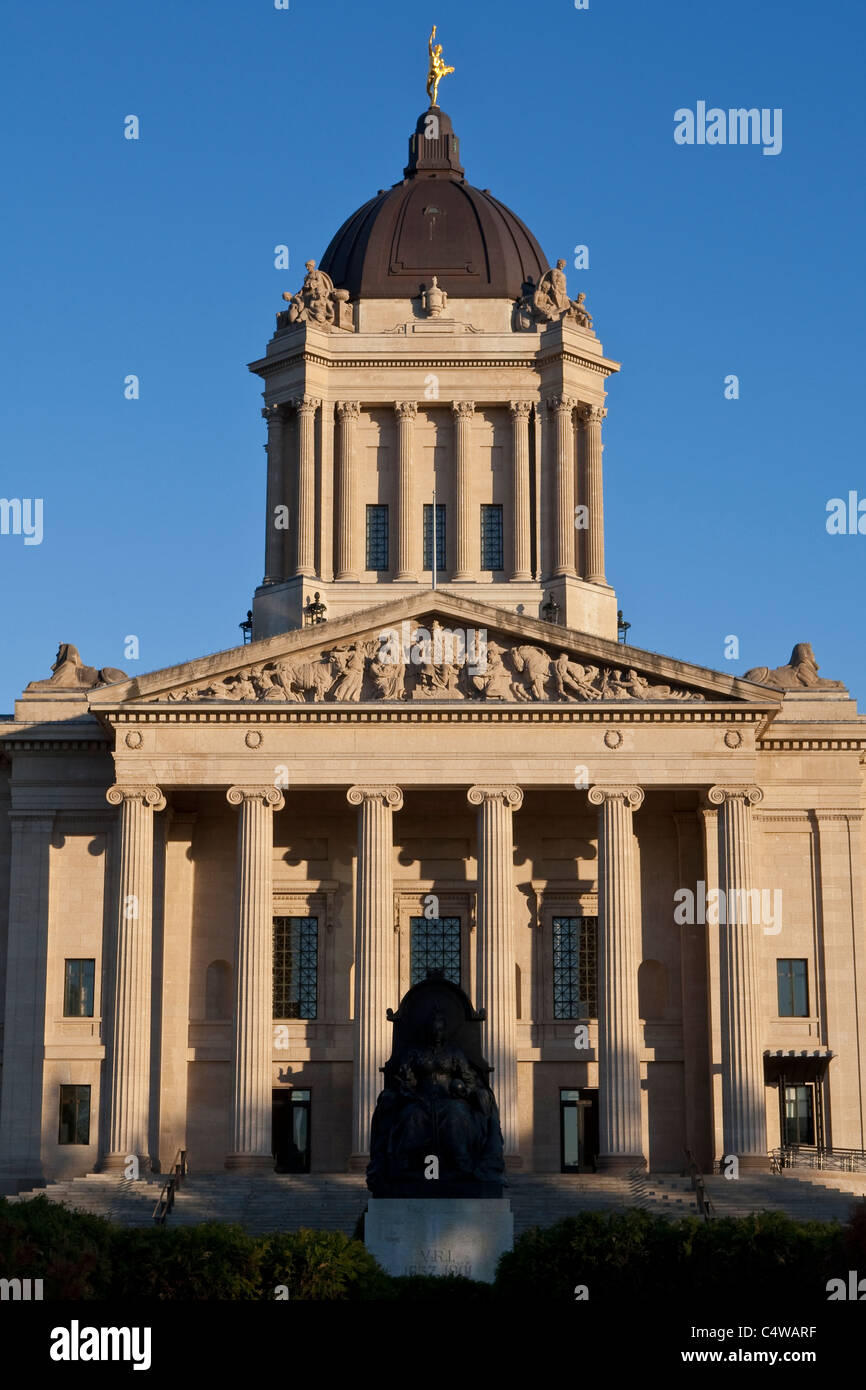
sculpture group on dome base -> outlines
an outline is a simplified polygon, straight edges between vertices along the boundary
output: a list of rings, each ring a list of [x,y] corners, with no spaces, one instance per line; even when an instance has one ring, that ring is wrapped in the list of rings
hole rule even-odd
[[[491,1070],[481,1053],[481,1026],[485,1014],[474,1010],[466,994],[440,971],[432,971],[406,993],[396,1013],[387,1010],[393,1029],[392,1054],[382,1069],[385,1080],[372,1117],[367,1185],[375,1197],[456,1198],[501,1198],[506,1184],[503,1144],[497,1105],[489,1080]]]
[[[539,325],[562,320],[588,330],[593,331],[593,320],[586,307],[586,296],[582,291],[574,301],[569,298],[565,273],[566,261],[560,258],[555,267],[546,271],[537,287],[531,284],[526,285],[523,296],[515,306],[513,327],[517,330],[533,330]]]

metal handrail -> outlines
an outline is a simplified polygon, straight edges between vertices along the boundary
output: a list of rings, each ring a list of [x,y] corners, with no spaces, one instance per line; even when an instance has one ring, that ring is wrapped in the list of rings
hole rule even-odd
[[[814,1170],[859,1173],[866,1173],[866,1150],[798,1145],[783,1145],[771,1151],[770,1155],[773,1172],[780,1172],[784,1169],[805,1168]]]
[[[690,1177],[695,1196],[698,1213],[704,1217],[705,1221],[710,1220],[715,1214],[714,1205],[707,1193],[704,1176],[695,1158],[689,1149],[684,1149]]]
[[[179,1149],[177,1153],[169,1176],[163,1184],[152,1214],[154,1221],[162,1225],[173,1208],[175,1194],[181,1183],[188,1173],[187,1154],[185,1149]]]

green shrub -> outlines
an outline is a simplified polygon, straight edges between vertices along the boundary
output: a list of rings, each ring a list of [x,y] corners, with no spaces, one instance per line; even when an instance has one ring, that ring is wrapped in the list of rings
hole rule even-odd
[[[43,1298],[54,1300],[83,1300],[110,1297],[112,1270],[112,1240],[117,1229],[105,1218],[72,1210],[41,1195],[20,1203],[10,1203],[0,1199],[0,1277],[43,1279]]]
[[[260,1244],[239,1227],[215,1222],[188,1227],[114,1228],[112,1298],[143,1300],[254,1300],[260,1297]]]
[[[389,1296],[390,1281],[363,1244],[339,1232],[302,1230],[289,1233],[275,1233],[262,1239],[261,1274],[262,1298],[274,1298],[277,1286],[285,1286],[290,1300],[314,1301],[375,1299]]]

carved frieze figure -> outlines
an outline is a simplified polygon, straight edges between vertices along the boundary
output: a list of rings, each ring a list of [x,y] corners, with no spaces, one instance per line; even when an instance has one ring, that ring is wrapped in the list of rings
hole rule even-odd
[[[77,647],[68,643],[61,643],[51,670],[53,675],[42,680],[30,682],[26,688],[26,692],[62,689],[91,689],[99,685],[114,684],[128,679],[126,673],[116,668],[107,667],[99,669],[86,666],[82,661]]]
[[[471,683],[475,690],[486,699],[496,699],[507,700],[512,697],[512,674],[505,665],[502,658],[506,650],[494,642],[487,641],[486,670],[481,674],[470,676]]]
[[[585,667],[578,663],[570,660],[567,653],[562,652],[556,661],[551,663],[551,673],[556,693],[563,699],[574,698],[592,700],[601,699],[601,691],[591,684],[598,670],[593,667]]]
[[[551,663],[550,655],[538,647],[530,646],[517,646],[511,650],[511,659],[518,673],[522,674],[524,681],[514,681],[512,685],[513,691],[517,698],[526,700],[531,699],[542,700],[546,698],[545,683],[549,675]]]
[[[394,661],[383,659],[381,653],[377,653],[370,662],[369,672],[373,681],[377,698],[389,700],[401,700],[405,698],[405,680],[406,666],[402,659]]]
[[[366,667],[366,651],[363,643],[357,642],[351,646],[345,645],[333,649],[331,656],[337,667],[338,675],[333,688],[333,698],[339,702],[356,702],[360,700]]]
[[[473,1197],[500,1197],[504,1183],[503,1143],[495,1097],[489,1085],[490,1069],[480,1051],[481,1014],[474,1011],[466,995],[440,972],[429,972],[427,978],[407,991],[396,1014],[387,1013],[394,1026],[392,1053],[383,1069],[384,1082],[372,1120],[367,1185],[375,1196],[432,1198]],[[437,1160],[437,1180],[428,1180],[431,1156]]]
[[[438,284],[437,276],[434,275],[430,286],[422,291],[422,305],[429,318],[437,318],[441,316],[447,304],[448,295]]]
[[[842,690],[847,689],[843,683],[818,676],[819,668],[810,643],[799,643],[794,646],[788,665],[773,669],[764,667],[754,668],[746,672],[744,679],[781,690],[812,689],[831,689]]]

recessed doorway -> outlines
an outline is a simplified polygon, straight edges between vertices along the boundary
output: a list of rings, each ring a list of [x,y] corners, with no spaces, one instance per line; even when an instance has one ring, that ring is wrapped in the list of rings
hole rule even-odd
[[[597,1090],[584,1088],[560,1090],[561,1171],[565,1173],[594,1172],[598,1146]]]
[[[311,1091],[303,1089],[281,1089],[272,1092],[272,1147],[275,1159],[275,1171],[289,1173],[308,1173],[310,1169],[311,1143]]]

